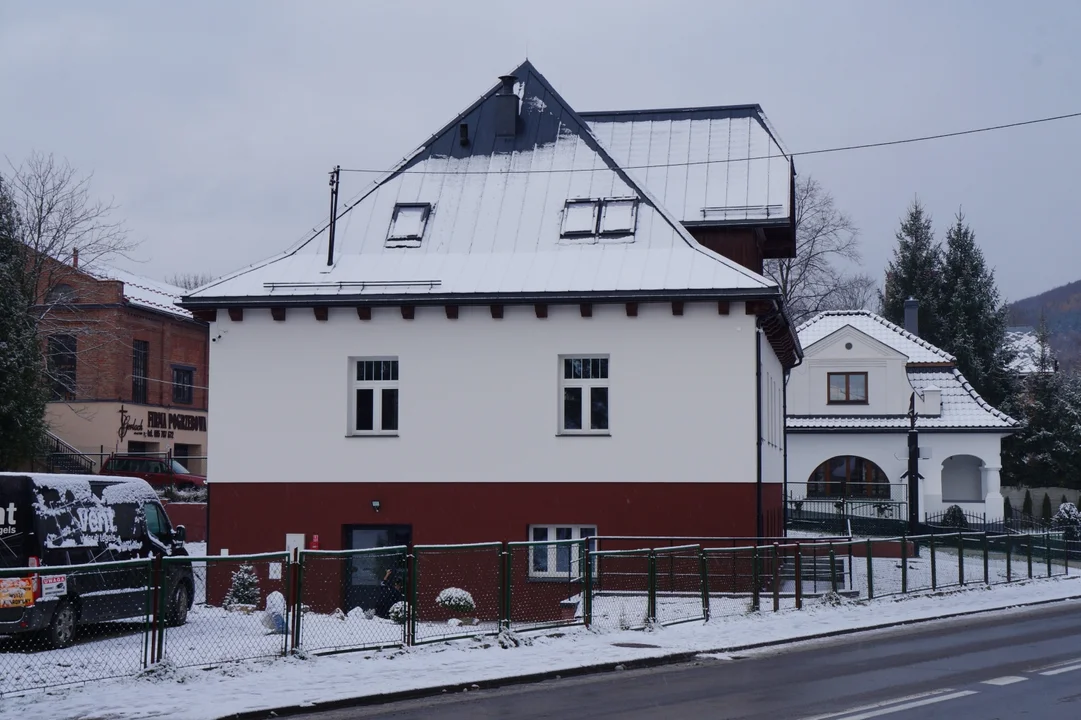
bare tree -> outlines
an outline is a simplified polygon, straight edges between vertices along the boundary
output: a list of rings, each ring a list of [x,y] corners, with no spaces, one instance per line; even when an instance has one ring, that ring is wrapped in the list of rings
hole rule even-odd
[[[766,260],[764,273],[778,284],[794,321],[799,323],[818,312],[835,309],[863,309],[869,306],[874,296],[876,285],[874,280],[866,274],[844,272],[836,263],[860,264],[858,229],[849,216],[837,208],[833,196],[811,176],[796,180],[795,199],[796,257]]]
[[[168,283],[190,291],[214,281],[215,277],[208,273],[197,272],[195,273],[181,273],[175,274],[167,278]]]
[[[122,221],[113,219],[116,205],[95,199],[91,194],[91,175],[82,176],[66,162],[38,152],[32,152],[20,167],[12,164],[8,184],[21,220],[17,236],[26,250],[26,271],[23,277],[33,300],[30,310],[46,357],[46,377],[61,397],[73,398],[80,394],[75,386],[73,366],[75,356],[93,353],[112,343],[125,341],[109,314],[79,311],[78,268],[93,271],[96,264],[114,257],[124,257],[137,245],[129,239]]]

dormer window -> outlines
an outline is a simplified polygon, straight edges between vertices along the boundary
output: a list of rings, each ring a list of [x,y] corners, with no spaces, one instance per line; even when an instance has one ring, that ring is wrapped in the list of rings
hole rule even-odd
[[[600,234],[633,234],[635,229],[637,199],[630,198],[628,199],[608,199],[603,202],[600,225]]]
[[[564,209],[561,236],[565,238],[594,238],[599,235],[605,236],[618,236],[633,235],[635,230],[637,198],[605,198],[603,199],[576,199],[566,201]]]
[[[428,203],[400,203],[395,206],[386,242],[387,247],[419,247],[423,238],[427,223],[433,206]]]
[[[868,386],[867,382],[868,374],[864,372],[840,372],[838,373],[828,373],[828,404],[868,404]]]
[[[564,237],[588,236],[596,234],[597,221],[600,201],[594,200],[569,200],[565,203],[562,233]]]

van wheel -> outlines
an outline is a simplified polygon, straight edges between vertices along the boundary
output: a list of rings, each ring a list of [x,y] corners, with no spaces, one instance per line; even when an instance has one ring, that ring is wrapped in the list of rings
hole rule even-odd
[[[185,625],[187,619],[190,602],[190,592],[187,584],[182,582],[177,585],[173,592],[172,599],[168,612],[167,619],[167,626],[174,627]]]
[[[73,604],[67,600],[61,600],[55,609],[50,623],[45,632],[45,638],[48,645],[54,649],[64,648],[70,646],[74,640],[76,624],[76,613]]]

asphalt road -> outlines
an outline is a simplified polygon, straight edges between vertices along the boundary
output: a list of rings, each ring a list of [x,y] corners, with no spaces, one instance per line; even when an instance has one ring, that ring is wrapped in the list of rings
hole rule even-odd
[[[1015,720],[1078,720],[1081,716],[1081,603],[1073,602],[964,620],[936,622],[907,628],[856,635],[727,658],[700,657],[695,663],[546,681],[542,683],[480,690],[374,707],[362,707],[296,716],[314,720],[342,720],[354,718],[468,720],[491,718],[582,720],[664,718],[668,720],[867,720],[884,716],[892,720]]]

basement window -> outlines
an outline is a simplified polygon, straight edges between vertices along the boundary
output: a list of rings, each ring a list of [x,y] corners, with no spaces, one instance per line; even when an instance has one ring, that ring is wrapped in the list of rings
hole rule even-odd
[[[532,525],[529,529],[529,578],[573,580],[581,578],[583,569],[580,563],[583,547],[587,545],[590,551],[596,551],[596,526],[572,525]]]
[[[637,202],[635,198],[607,199],[603,201],[600,228],[601,234],[633,234],[635,229]]]
[[[432,208],[430,203],[416,203],[410,204],[400,203],[395,205],[386,243],[387,247],[419,247],[421,243]]]

